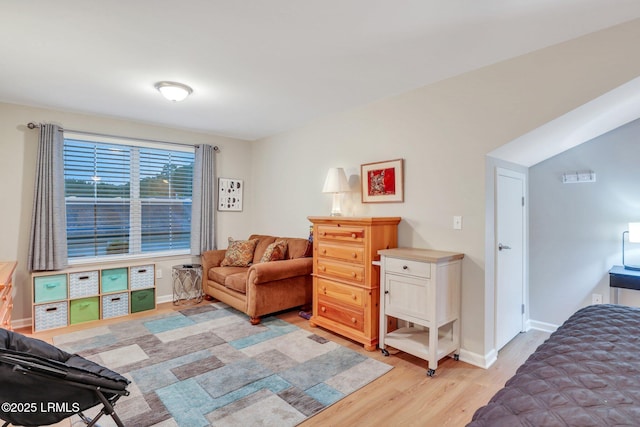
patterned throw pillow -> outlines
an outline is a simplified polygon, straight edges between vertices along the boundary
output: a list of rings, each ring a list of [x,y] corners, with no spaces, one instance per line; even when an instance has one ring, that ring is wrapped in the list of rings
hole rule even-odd
[[[276,240],[267,247],[264,253],[259,262],[261,263],[265,262],[276,261],[285,259],[285,255],[287,248],[287,240]]]
[[[228,240],[228,247],[225,254],[225,257],[220,265],[223,266],[246,267],[251,264],[256,246],[258,242],[258,239],[246,240],[234,240],[230,237]]]

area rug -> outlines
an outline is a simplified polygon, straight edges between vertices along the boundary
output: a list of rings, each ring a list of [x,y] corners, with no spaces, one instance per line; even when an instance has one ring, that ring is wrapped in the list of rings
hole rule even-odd
[[[245,315],[220,302],[173,312],[62,335],[54,337],[54,344],[71,353],[77,353],[127,377],[133,383],[129,386],[130,396],[118,400],[116,411],[126,426],[183,426],[187,427],[210,426],[294,426],[388,372],[392,367],[274,317],[265,318],[260,325],[252,326]],[[100,419],[100,426],[107,426],[111,420]]]

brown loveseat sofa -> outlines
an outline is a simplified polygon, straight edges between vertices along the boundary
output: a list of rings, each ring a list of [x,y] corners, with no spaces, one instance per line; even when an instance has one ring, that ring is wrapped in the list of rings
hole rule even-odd
[[[247,241],[257,240],[252,260],[248,266],[222,266],[226,250],[214,250],[205,252],[201,256],[203,272],[203,290],[205,295],[223,302],[247,314],[254,325],[260,323],[260,316],[299,306],[310,305],[312,298],[312,260],[309,240],[301,238],[290,238],[261,235],[251,235]],[[284,252],[284,259],[276,261],[260,262],[269,245],[273,244],[277,240],[286,240],[286,248]]]

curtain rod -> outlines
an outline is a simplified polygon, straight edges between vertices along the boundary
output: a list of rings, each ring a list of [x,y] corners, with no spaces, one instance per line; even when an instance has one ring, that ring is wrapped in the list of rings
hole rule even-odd
[[[130,137],[126,137],[114,135],[75,130],[70,129],[66,129],[65,131],[81,134],[93,136],[107,137],[123,139],[135,140],[145,142],[159,143],[173,145],[195,147],[199,147],[199,143],[194,145],[182,143],[140,138]],[[26,126],[30,129],[40,128],[41,125],[33,122],[29,122]],[[213,146],[213,150],[218,153],[220,150],[218,146]],[[59,128],[59,131],[64,132],[65,129]]]

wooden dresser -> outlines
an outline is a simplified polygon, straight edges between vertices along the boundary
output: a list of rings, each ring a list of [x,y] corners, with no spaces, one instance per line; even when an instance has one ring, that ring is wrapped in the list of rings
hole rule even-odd
[[[379,327],[379,294],[380,290],[379,269],[371,263],[379,259],[378,250],[397,247],[397,225],[401,221],[401,217],[308,217],[313,224],[313,314],[310,320],[310,326],[319,326],[363,344],[365,349],[369,351],[375,350],[378,343]]]
[[[12,282],[12,277],[17,264],[16,262],[0,262],[0,327],[8,330],[12,330],[11,319],[13,305],[12,294],[13,289]]]

